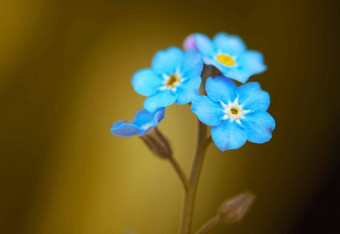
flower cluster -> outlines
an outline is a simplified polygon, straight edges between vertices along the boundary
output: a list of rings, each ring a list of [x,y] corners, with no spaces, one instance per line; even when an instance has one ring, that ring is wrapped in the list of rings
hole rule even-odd
[[[240,37],[219,32],[212,40],[203,34],[197,33],[188,36],[184,42],[184,51],[177,47],[173,47],[157,52],[153,58],[151,68],[140,69],[132,76],[132,86],[137,93],[147,97],[144,102],[144,109],[138,112],[132,122],[117,121],[111,128],[113,134],[120,136],[144,135],[151,129],[157,126],[164,116],[165,107],[174,104],[186,104],[191,103],[191,109],[201,122],[211,127],[211,137],[217,147],[222,151],[230,149],[236,149],[244,145],[247,140],[256,143],[263,143],[270,140],[275,126],[275,119],[267,112],[270,102],[270,95],[261,89],[259,83],[255,82],[246,83],[251,76],[264,72],[266,68],[262,54],[259,52],[247,49],[245,44]],[[217,76],[211,74],[206,77],[201,76],[209,65],[219,71]],[[244,84],[238,87],[233,80]],[[206,87],[200,87],[202,83]],[[204,91],[199,92],[200,88]]]

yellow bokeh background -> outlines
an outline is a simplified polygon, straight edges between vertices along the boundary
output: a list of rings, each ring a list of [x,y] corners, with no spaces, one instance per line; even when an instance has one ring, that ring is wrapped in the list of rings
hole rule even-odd
[[[322,184],[338,161],[334,154],[337,140],[336,135],[339,106],[332,103],[336,100],[335,83],[336,69],[334,50],[338,49],[335,26],[336,2],[316,3],[309,1],[146,1],[108,1],[15,0],[0,2],[0,74],[0,160],[0,177],[1,233],[82,234],[103,233],[172,234],[178,230],[183,194],[179,180],[168,162],[157,158],[151,154],[139,138],[115,138],[110,132],[110,126],[115,120],[131,119],[135,111],[141,107],[144,99],[133,91],[130,81],[132,74],[139,69],[149,67],[155,51],[172,46],[181,46],[184,38],[192,32],[201,32],[211,36],[220,31],[238,34],[245,40],[249,48],[263,51],[269,70],[250,79],[261,82],[263,88],[271,93],[272,103],[269,111],[277,120],[277,127],[270,142],[262,145],[248,143],[237,151],[220,152],[213,144],[208,149],[199,185],[193,225],[194,231],[213,215],[224,200],[247,190],[256,194],[257,200],[242,223],[229,226],[220,226],[212,233],[290,233]],[[196,142],[196,119],[188,106],[174,105],[166,109],[166,116],[159,128],[170,140],[176,157],[188,174],[190,169]]]

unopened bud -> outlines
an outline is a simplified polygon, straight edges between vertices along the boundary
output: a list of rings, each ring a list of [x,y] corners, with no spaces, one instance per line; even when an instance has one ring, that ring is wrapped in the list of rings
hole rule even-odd
[[[225,201],[220,207],[218,212],[222,222],[227,223],[232,223],[240,221],[245,215],[254,201],[255,197],[252,193],[246,192],[235,197]]]
[[[157,128],[156,126],[149,131],[141,137],[141,138],[148,147],[155,155],[160,157],[163,158],[168,158],[172,157],[172,150],[169,142]]]
[[[195,35],[193,34],[189,35],[184,41],[183,46],[186,51],[191,49],[197,51],[198,51],[197,44],[196,46],[195,37],[194,39]]]

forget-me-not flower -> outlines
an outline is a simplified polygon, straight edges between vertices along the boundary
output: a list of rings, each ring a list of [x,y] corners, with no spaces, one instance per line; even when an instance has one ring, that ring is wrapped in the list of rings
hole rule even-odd
[[[136,135],[142,136],[148,132],[150,130],[158,125],[158,124],[164,117],[165,112],[165,108],[161,108],[152,113],[149,112],[144,109],[139,110],[135,115],[133,121],[129,122],[123,121],[119,121],[113,124],[111,130],[112,133],[117,136],[128,137]]]
[[[212,139],[218,148],[222,151],[230,149],[236,149],[244,145],[247,140],[254,143],[263,143],[269,141],[272,136],[272,132],[275,127],[275,121],[271,115],[266,111],[270,104],[270,98],[269,94],[261,89],[259,83],[255,82],[248,83],[239,87],[232,81],[224,77],[216,77],[207,79],[206,88],[207,96],[198,96],[192,103],[191,109],[196,114],[200,121],[207,125],[212,126],[211,131],[211,135]]]
[[[200,77],[203,67],[203,63],[201,55],[197,52],[192,50],[185,52],[176,47],[171,47],[165,50],[157,52],[152,61],[152,67],[140,70],[135,73],[132,78],[132,84],[135,91],[140,94],[148,97],[144,103],[144,108],[152,113],[159,108],[168,106],[174,103],[183,104],[191,102],[198,94],[201,81],[201,77]]]
[[[250,76],[263,72],[267,69],[262,55],[260,52],[252,50],[247,50],[246,45],[240,37],[222,32],[216,35],[212,40],[205,35],[200,33],[192,34],[185,40],[184,45],[185,49],[194,49],[200,51],[203,56],[205,64],[215,66],[225,76],[243,83],[247,82]]]

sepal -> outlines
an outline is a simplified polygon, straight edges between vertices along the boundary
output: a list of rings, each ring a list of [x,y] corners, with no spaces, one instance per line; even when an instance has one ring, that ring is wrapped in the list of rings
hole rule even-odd
[[[140,137],[152,152],[152,153],[161,158],[166,159],[172,157],[172,151],[171,146],[169,142],[163,134],[159,131],[157,127],[155,127],[148,131],[147,133]]]

